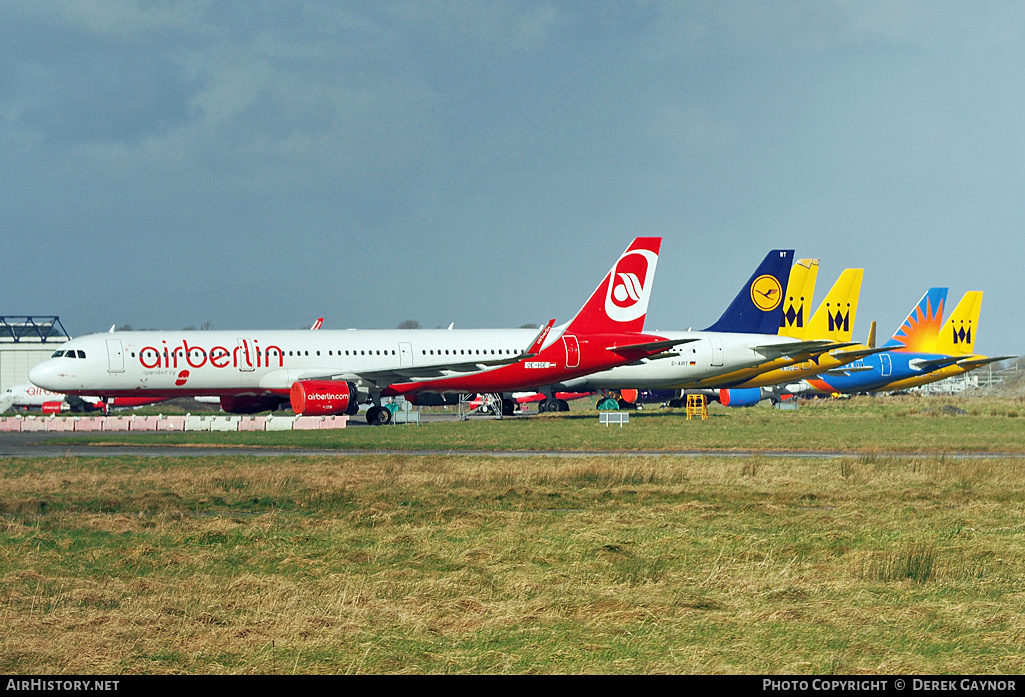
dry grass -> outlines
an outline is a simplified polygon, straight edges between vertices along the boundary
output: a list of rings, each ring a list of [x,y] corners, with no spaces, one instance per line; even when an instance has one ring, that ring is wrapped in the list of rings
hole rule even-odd
[[[1025,563],[1022,461],[975,461],[866,458],[839,460],[632,458],[359,457],[350,459],[245,459],[0,461],[0,623],[0,670],[9,673],[855,673],[1008,673],[1020,671],[1025,624],[1022,592]]]

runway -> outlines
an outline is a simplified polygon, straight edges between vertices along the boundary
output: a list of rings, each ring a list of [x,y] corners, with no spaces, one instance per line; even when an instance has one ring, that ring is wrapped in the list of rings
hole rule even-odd
[[[0,458],[99,457],[139,457],[160,458],[203,457],[319,457],[348,458],[364,456],[518,458],[539,456],[561,458],[606,457],[614,458],[667,457],[692,458],[714,457],[727,458],[790,458],[813,459],[902,458],[924,459],[943,458],[959,460],[1025,459],[1025,452],[984,451],[974,452],[931,451],[785,450],[642,450],[628,451],[606,450],[559,450],[555,449],[513,450],[365,449],[337,449],[280,447],[200,446],[74,444],[66,441],[75,439],[76,434],[32,432],[28,433],[0,433]],[[57,438],[65,442],[54,443]],[[84,438],[92,434],[80,434]]]

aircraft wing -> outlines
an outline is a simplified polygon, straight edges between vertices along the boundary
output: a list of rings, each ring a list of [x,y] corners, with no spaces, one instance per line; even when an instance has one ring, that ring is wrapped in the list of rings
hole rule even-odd
[[[454,373],[470,374],[485,371],[506,365],[510,365],[535,356],[539,353],[545,339],[556,322],[553,318],[541,330],[526,350],[518,354],[487,360],[464,360],[426,366],[411,366],[378,371],[341,372],[333,371],[307,371],[294,380],[309,380],[314,379],[362,382],[381,387],[413,381],[425,381],[439,378],[452,377]]]
[[[500,360],[443,364],[428,366],[410,366],[406,368],[394,368],[389,370],[349,372],[327,371],[307,371],[293,380],[328,380],[362,382],[381,387],[412,381],[424,381],[437,378],[452,377],[454,372],[467,374],[485,371],[520,361],[530,356],[526,354],[517,354]]]

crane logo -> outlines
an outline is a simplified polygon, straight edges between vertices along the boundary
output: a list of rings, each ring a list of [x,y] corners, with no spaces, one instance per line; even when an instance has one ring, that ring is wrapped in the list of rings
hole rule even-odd
[[[778,307],[783,298],[783,290],[780,281],[774,276],[767,274],[758,277],[752,283],[750,289],[750,293],[752,301],[759,310],[766,312],[773,310]]]
[[[636,249],[624,253],[617,262],[610,275],[605,307],[606,313],[611,320],[618,322],[630,322],[643,316],[646,312],[653,278],[658,258],[658,254],[650,250]]]

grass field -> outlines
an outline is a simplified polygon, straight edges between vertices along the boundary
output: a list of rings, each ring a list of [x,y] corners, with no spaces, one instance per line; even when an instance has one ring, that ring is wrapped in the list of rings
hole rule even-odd
[[[1025,457],[988,460],[858,454],[844,458],[580,457],[367,456],[318,458],[88,458],[0,460],[0,619],[0,671],[7,673],[681,673],[856,674],[1019,673],[1025,652]],[[1018,450],[1024,425],[1012,403],[956,403],[971,413],[957,417],[899,401],[848,405],[865,413],[852,415],[832,405],[790,413],[740,409],[704,423],[667,423],[668,416],[638,417],[623,429],[585,425],[597,440],[652,429],[680,429],[668,442],[679,443],[705,430],[710,447],[749,448],[763,437],[775,446],[796,423],[821,444],[840,433],[871,442],[872,431],[846,422],[869,420],[880,437],[949,450]],[[584,438],[582,419],[552,417],[452,425],[477,429],[468,439],[486,440],[489,426],[510,430],[496,441],[557,438],[571,444]],[[417,432],[421,448],[447,436],[448,425],[351,429],[345,436]],[[663,447],[631,441],[626,449]]]
[[[876,398],[862,397],[849,400],[823,400],[806,403],[796,412],[775,410],[766,406],[728,409],[713,404],[708,421],[686,420],[682,410],[650,409],[632,413],[628,427],[598,425],[597,412],[584,399],[573,403],[573,413],[537,415],[500,420],[480,420],[323,431],[282,432],[97,434],[88,436],[88,443],[128,442],[142,444],[206,443],[353,449],[534,450],[745,450],[753,448],[772,450],[849,450],[882,452],[943,451],[1025,451],[1025,410],[1025,400],[977,399],[959,401],[945,398],[901,397]],[[78,436],[73,442],[87,442]],[[959,409],[966,413],[952,416]]]

